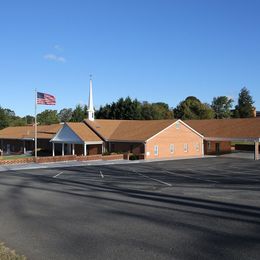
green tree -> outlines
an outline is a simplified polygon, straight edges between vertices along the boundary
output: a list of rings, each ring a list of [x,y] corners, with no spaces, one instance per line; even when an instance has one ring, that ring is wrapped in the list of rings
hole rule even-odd
[[[254,102],[252,97],[250,94],[249,90],[245,87],[243,87],[240,92],[239,94],[238,103],[235,108],[234,115],[235,113],[235,117],[245,118],[252,117],[253,117],[253,112],[254,108],[253,106]]]
[[[158,119],[164,119],[173,118],[173,110],[169,108],[168,104],[160,102],[156,103],[152,103],[144,102],[142,103],[136,99],[133,100],[129,97],[125,98],[121,98],[116,102],[110,104],[106,104],[103,108],[102,105],[99,110],[96,111],[96,117],[100,119],[123,119],[134,120],[143,119],[147,120]]]
[[[231,116],[231,110],[233,102],[233,100],[225,96],[221,96],[217,97],[214,97],[212,102],[211,106],[215,113],[215,118],[220,119],[226,118],[230,118]]]
[[[5,109],[1,107],[0,108],[0,129],[1,129],[5,128],[9,126],[10,121]]]
[[[70,121],[73,122],[82,122],[85,118],[86,120],[87,111],[87,107],[85,106],[81,106],[83,105],[78,104],[74,110],[73,109],[72,115]]]
[[[23,118],[27,125],[31,125],[34,124],[35,119],[34,118],[34,117],[30,115],[27,115],[24,117]]]
[[[59,111],[61,112],[58,113],[58,117],[60,122],[68,122],[70,121],[72,117],[73,111],[71,108],[65,108]]]
[[[48,125],[52,124],[59,123],[59,119],[57,114],[57,110],[44,110],[44,111],[38,114],[37,117],[37,122],[38,122],[42,125]]]
[[[210,106],[210,105],[201,102],[200,100],[193,96],[188,96],[185,100],[180,102],[178,106],[174,109],[174,113],[175,117],[181,119],[185,120],[190,119],[209,119],[214,118],[214,112]]]

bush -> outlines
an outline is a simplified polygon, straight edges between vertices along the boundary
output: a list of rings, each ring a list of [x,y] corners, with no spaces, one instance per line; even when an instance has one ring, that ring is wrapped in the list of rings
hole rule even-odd
[[[129,156],[129,160],[139,160],[139,156],[134,154]]]
[[[20,256],[15,253],[15,251],[11,250],[5,246],[4,245],[3,243],[0,243],[0,259],[3,260],[26,260],[26,257],[24,256]]]

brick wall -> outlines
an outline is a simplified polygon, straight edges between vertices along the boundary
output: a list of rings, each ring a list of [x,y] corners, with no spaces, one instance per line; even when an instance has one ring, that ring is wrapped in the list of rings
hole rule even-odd
[[[129,153],[137,154],[144,153],[144,144],[142,143],[137,143],[119,142],[111,142],[110,145],[110,152],[116,152]]]
[[[198,156],[202,156],[202,151],[203,139],[189,128],[180,122],[179,127],[175,124],[160,133],[152,139],[147,141],[146,148],[146,159],[166,158],[191,157]],[[158,146],[158,155],[155,154],[154,149],[155,151],[155,146]],[[170,150],[170,145],[174,145],[174,150],[172,153]],[[187,149],[185,152],[184,146],[187,145]]]
[[[231,142],[223,141],[205,141],[204,144],[204,153],[207,155],[212,155],[221,154],[230,153],[231,151]],[[219,152],[218,154],[216,150],[217,146],[216,144],[219,144]]]
[[[118,154],[106,155],[102,156],[101,154],[96,154],[98,155],[79,156],[67,155],[63,156],[47,157],[38,157],[36,162],[39,163],[61,162],[64,161],[76,161],[74,160],[81,161],[100,160],[123,160],[123,154]],[[35,163],[35,158],[20,158],[22,159],[4,160],[0,160],[0,165],[17,164]]]

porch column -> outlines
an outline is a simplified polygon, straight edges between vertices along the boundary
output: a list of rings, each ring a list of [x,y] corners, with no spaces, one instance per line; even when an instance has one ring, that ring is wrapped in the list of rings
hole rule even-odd
[[[204,140],[202,140],[201,147],[201,151],[203,157],[204,155]]]
[[[52,146],[52,155],[54,158],[55,154],[55,143],[53,141]]]
[[[255,141],[255,149],[254,158],[255,160],[259,160],[259,142],[257,141]]]
[[[87,145],[84,141],[84,156],[87,156]]]
[[[102,154],[106,152],[105,143],[104,141],[102,144]]]
[[[63,157],[65,153],[64,152],[64,143],[62,143],[62,155]]]
[[[72,155],[75,155],[75,144],[73,142],[72,147]]]
[[[23,141],[23,153],[26,154],[26,148],[25,141]]]

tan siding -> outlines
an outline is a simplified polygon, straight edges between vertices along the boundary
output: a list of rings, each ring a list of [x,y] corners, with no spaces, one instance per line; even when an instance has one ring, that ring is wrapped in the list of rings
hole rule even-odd
[[[202,155],[202,151],[203,141],[202,137],[201,137],[186,126],[180,122],[179,129],[177,129],[175,124],[163,131],[153,138],[147,141],[146,146],[146,159],[163,158],[179,157],[200,156]],[[154,145],[158,145],[158,156],[154,155]],[[174,146],[174,152],[173,155],[170,151],[170,146],[172,143]],[[188,151],[184,153],[184,144],[188,144]],[[200,146],[199,147],[199,151],[196,150],[196,145]],[[147,152],[151,153],[147,156]]]

